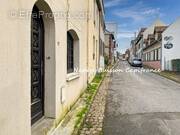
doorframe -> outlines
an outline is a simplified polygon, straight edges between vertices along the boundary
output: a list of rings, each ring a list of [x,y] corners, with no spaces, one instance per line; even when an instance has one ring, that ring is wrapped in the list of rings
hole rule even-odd
[[[55,37],[55,22],[54,18],[48,18],[44,15],[42,15],[42,17],[44,28],[44,38],[43,42],[44,46],[43,50],[44,50],[43,54],[44,56],[44,60],[43,64],[44,70],[43,74],[44,78],[43,84],[44,88],[43,100],[44,102],[43,106],[44,110],[44,117],[47,118],[51,118],[55,119],[56,117],[56,73],[56,62]],[[49,5],[46,1],[42,0],[38,0],[34,5],[33,7],[36,6],[41,11],[45,12],[45,14],[48,13],[53,13]]]

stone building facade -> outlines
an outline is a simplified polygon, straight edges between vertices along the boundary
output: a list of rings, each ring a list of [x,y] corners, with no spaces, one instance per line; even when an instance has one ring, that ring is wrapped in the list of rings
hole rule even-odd
[[[146,29],[147,28],[141,28],[136,39],[135,44],[135,46],[136,50],[135,48],[136,52],[135,57],[140,58],[138,59],[142,59],[142,55],[144,46],[143,33]]]
[[[114,34],[106,30],[105,33],[105,58],[106,56],[108,60],[108,64],[113,64],[114,62],[114,51],[116,43],[115,40]]]

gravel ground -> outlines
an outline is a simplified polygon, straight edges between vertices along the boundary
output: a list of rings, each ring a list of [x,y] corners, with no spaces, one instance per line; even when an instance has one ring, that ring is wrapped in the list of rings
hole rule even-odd
[[[103,128],[105,135],[180,135],[180,114],[177,112],[180,112],[180,84],[176,83],[172,81],[155,74],[151,73],[132,73],[123,72],[119,73],[114,73],[111,79],[110,88],[108,92],[107,104],[106,108],[104,124]],[[120,62],[117,67],[119,69],[126,70],[127,68],[131,68],[127,62]],[[136,69],[135,67],[131,69]]]

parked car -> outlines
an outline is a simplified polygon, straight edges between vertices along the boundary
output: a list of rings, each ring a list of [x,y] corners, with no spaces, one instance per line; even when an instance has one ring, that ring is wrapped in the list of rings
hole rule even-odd
[[[142,60],[137,58],[134,58],[131,63],[132,66],[141,67],[142,67],[143,63],[142,65]]]
[[[123,57],[122,61],[126,61],[125,57],[124,59]]]

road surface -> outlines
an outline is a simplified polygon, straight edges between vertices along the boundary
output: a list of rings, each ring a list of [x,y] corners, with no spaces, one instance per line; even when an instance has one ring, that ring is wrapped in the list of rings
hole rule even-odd
[[[103,128],[104,135],[180,135],[180,84],[177,83],[162,77],[156,74],[152,73],[123,72],[113,73],[111,77],[111,82],[110,87],[108,92],[104,123]],[[129,71],[129,68],[136,69],[129,66],[128,62],[120,62],[115,69],[119,69],[123,71]]]

